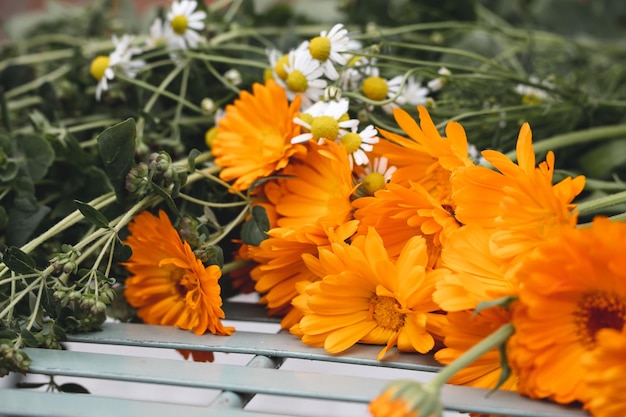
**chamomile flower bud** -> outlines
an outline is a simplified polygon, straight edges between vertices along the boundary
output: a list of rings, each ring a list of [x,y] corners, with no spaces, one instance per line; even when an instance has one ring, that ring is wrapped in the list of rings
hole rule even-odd
[[[324,101],[336,100],[340,100],[342,96],[342,91],[339,87],[335,86],[328,86],[324,91]]]
[[[201,108],[204,114],[209,115],[213,114],[217,109],[217,106],[214,101],[210,98],[206,97],[201,102]]]
[[[232,68],[230,69],[224,73],[224,78],[230,83],[235,86],[241,85],[242,81],[242,76],[240,72],[236,69]]]

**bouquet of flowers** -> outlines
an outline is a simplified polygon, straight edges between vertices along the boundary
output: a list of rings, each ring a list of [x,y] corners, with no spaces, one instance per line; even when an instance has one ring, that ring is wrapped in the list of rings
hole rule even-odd
[[[374,416],[440,416],[439,391],[444,383],[511,390],[533,398],[580,404],[594,416],[623,416],[626,411],[621,374],[626,370],[626,189],[620,178],[626,165],[626,79],[624,38],[617,21],[595,26],[609,13],[623,16],[626,6],[580,2],[566,7],[572,12],[561,27],[550,27],[540,18],[560,10],[559,1],[515,3],[503,1],[443,2],[408,0],[397,2],[353,0],[341,4],[342,21],[329,23],[298,14],[283,4],[261,11],[254,2],[176,0],[144,21],[134,19],[127,2],[97,2],[43,23],[4,45],[0,57],[0,244],[0,373],[27,372],[30,361],[22,347],[59,348],[67,333],[97,331],[106,319],[175,326],[199,334],[231,335],[236,329],[223,325],[222,299],[256,292],[269,315],[281,317],[281,327],[306,343],[338,355],[358,342],[380,345],[379,361],[391,350],[433,354],[445,367],[431,382],[395,381],[369,407]],[[584,33],[565,32],[585,21]],[[211,356],[192,352],[195,360],[211,360]]]

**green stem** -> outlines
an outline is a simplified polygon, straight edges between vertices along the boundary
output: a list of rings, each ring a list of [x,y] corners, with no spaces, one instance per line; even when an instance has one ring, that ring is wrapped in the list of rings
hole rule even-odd
[[[609,139],[621,136],[626,136],[626,124],[603,126],[586,129],[558,135],[551,138],[539,141],[533,144],[533,149],[537,154],[560,148],[577,144],[586,143]],[[515,162],[516,159],[516,151],[512,150],[504,155]]]
[[[514,332],[514,328],[511,322],[503,325],[497,330],[482,340],[446,366],[431,380],[426,385],[433,387],[441,387],[453,376],[458,372],[471,364],[487,352],[505,343]]]
[[[222,274],[225,275],[240,268],[244,267],[250,263],[252,261],[246,260],[237,260],[225,264],[222,268]]]
[[[175,78],[185,66],[181,65],[174,67],[172,71],[163,80],[151,97],[147,104],[144,107],[144,112],[148,113],[151,109],[160,95],[164,92],[167,87]]]
[[[70,64],[64,64],[55,70],[47,74],[29,82],[21,85],[10,90],[5,93],[5,97],[9,99],[34,89],[38,88],[45,83],[53,81],[56,79],[61,77],[72,70]]]
[[[25,288],[16,295],[14,293],[10,298],[11,302],[0,312],[0,319],[4,318],[4,316],[8,314],[12,314],[13,307],[33,289],[39,284],[40,284],[43,279],[43,275],[41,275],[31,283]]]
[[[31,316],[29,321],[26,326],[26,330],[30,330],[34,324],[37,317],[37,313],[40,307],[41,303],[41,299],[45,283],[42,282],[42,285],[40,285],[38,291],[36,301],[34,307],[31,312]]]
[[[158,87],[152,85],[143,81],[133,78],[127,77],[121,74],[116,73],[116,77],[121,80],[153,92],[159,92],[160,94],[169,98],[198,113],[202,114],[202,110],[201,108],[179,96],[168,91],[167,90],[159,91]]]
[[[591,214],[596,213],[606,208],[614,206],[622,203],[626,203],[626,190],[618,193],[613,194],[603,197],[596,198],[592,200],[586,201],[578,204],[577,209],[580,215],[587,215]]]

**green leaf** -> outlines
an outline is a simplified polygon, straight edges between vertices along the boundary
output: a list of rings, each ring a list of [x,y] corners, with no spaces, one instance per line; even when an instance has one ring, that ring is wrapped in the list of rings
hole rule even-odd
[[[16,384],[16,388],[23,389],[36,389],[48,385],[47,381],[42,383],[26,382],[19,382],[17,383]]]
[[[251,212],[251,217],[243,225],[241,235],[242,241],[247,244],[257,246],[264,240],[268,238],[266,232],[270,230],[270,226],[266,211],[262,206],[253,206]]]
[[[109,229],[109,221],[103,213],[86,203],[81,202],[75,199],[74,202],[77,205],[78,209],[83,215],[86,219],[96,226],[100,228]]]
[[[500,363],[501,373],[499,379],[496,384],[496,386],[489,391],[488,396],[497,391],[508,379],[511,375],[512,371],[509,365],[507,356],[506,351],[506,343],[502,343],[498,348],[500,353]]]
[[[132,255],[132,248],[128,245],[124,244],[118,237],[115,241],[114,250],[114,256],[115,260],[119,262],[123,262],[129,259]]]
[[[3,167],[0,167],[0,182],[9,182],[13,180],[17,175],[19,171],[18,164],[13,161],[6,161]]]
[[[479,314],[482,310],[498,306],[507,309],[511,303],[518,298],[515,296],[506,296],[494,300],[488,301],[480,302],[474,310],[473,314]]]
[[[3,261],[8,268],[14,272],[20,274],[28,274],[32,273],[36,271],[36,264],[34,260],[27,254],[17,247],[11,246],[6,249],[3,256]]]
[[[4,88],[0,85],[0,119],[2,122],[2,124],[9,133],[11,130],[10,120],[6,98],[4,92]]]
[[[6,229],[6,244],[19,247],[26,243],[49,212],[51,208],[39,204],[35,195],[35,188],[30,178],[26,177],[19,177],[13,184],[16,194],[12,206],[9,207],[8,212],[9,220]]]
[[[171,196],[167,191],[167,190],[157,184],[153,182],[152,181],[152,186],[154,191],[162,197],[169,208],[176,216],[180,217],[180,214],[176,205]]]
[[[6,210],[4,207],[0,206],[0,230],[4,229],[9,221],[9,215],[8,215]]]
[[[125,187],[126,176],[134,163],[136,130],[136,125],[134,119],[130,118],[125,121],[115,125],[106,129],[98,136],[97,140],[100,154],[108,177],[113,185],[117,198],[118,202],[123,201],[127,193]]]
[[[59,386],[58,387],[59,391],[61,392],[72,393],[84,394],[88,394],[90,393],[86,388],[81,385],[74,383],[66,383]]]
[[[39,343],[39,342],[33,333],[26,329],[27,328],[22,328],[20,332],[22,339],[24,343],[25,347],[38,347]]]
[[[192,174],[195,170],[195,160],[201,153],[199,150],[194,148],[189,152],[188,159],[188,172]]]
[[[275,179],[286,178],[295,178],[295,176],[282,175],[278,175],[276,176],[270,176],[262,178],[253,182],[250,186],[248,190],[249,194],[253,192],[255,188],[264,183]]]
[[[16,135],[14,142],[16,146],[16,150],[15,154],[23,161],[20,165],[20,169],[35,182],[42,180],[46,175],[55,158],[55,154],[52,146],[47,140],[38,134],[31,133],[27,134]]]

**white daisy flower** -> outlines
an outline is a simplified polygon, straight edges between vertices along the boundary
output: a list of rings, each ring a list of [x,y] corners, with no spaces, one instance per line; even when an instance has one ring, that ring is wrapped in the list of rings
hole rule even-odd
[[[370,161],[364,168],[363,173],[359,176],[360,188],[356,191],[363,195],[373,195],[377,191],[384,188],[387,183],[389,183],[393,175],[397,169],[395,166],[389,166],[387,157],[375,157],[373,163]]]
[[[439,91],[447,83],[447,79],[451,74],[450,70],[445,67],[442,67],[437,71],[440,76],[432,80],[427,83],[428,88],[433,92]]]
[[[372,125],[368,125],[365,129],[358,133],[355,127],[351,132],[346,133],[340,137],[339,141],[347,150],[350,156],[350,165],[352,169],[354,164],[359,165],[365,165],[370,161],[366,153],[367,152],[371,152],[373,148],[373,145],[379,142],[378,132]]]
[[[546,89],[545,89],[531,85],[522,84],[518,84],[515,88],[516,93],[522,96],[522,102],[525,104],[537,105],[543,102],[550,97]],[[541,85],[549,89],[553,88],[555,86],[547,80],[541,81],[535,76],[531,76],[529,79],[529,83],[536,85]]]
[[[130,78],[135,78],[138,72],[146,63],[142,60],[131,61],[133,56],[142,52],[142,49],[131,45],[134,37],[127,35],[123,35],[121,39],[114,35],[111,38],[116,49],[107,56],[101,55],[96,57],[92,62],[90,66],[90,73],[98,82],[96,89],[96,99],[100,100],[102,92],[108,90],[108,82],[114,79],[116,71]]]
[[[173,2],[170,10],[167,14],[167,20],[174,34],[174,37],[182,47],[195,48],[204,38],[196,31],[202,31],[205,27],[205,20],[207,16],[204,11],[195,11],[198,2],[191,0],[183,0]]]
[[[384,107],[382,108],[390,114],[394,108],[400,106],[409,105],[414,106],[426,104],[428,98],[429,90],[427,87],[423,87],[413,76],[409,76],[402,86],[403,75],[399,75],[391,79],[387,82],[388,89],[387,98],[395,98],[394,102],[382,106]]]
[[[342,120],[348,114],[349,103],[348,99],[344,99],[329,101],[328,102],[320,101],[311,106],[298,117],[294,118],[294,122],[305,128],[305,132],[291,139],[292,144],[305,142],[311,139],[317,139],[320,143],[325,139],[336,141],[341,138],[341,136],[358,127],[359,120],[353,119]]]
[[[307,107],[316,102],[323,96],[323,91],[327,85],[327,81],[320,78],[324,73],[318,61],[312,58],[308,51],[299,48],[294,50],[290,51],[287,65],[284,67],[287,73],[287,77],[285,81],[277,80],[279,84],[285,87],[289,100],[293,100],[297,94],[301,94],[303,107]]]
[[[308,48],[310,53],[313,58],[320,62],[324,73],[329,80],[336,80],[339,76],[338,71],[333,67],[333,62],[339,65],[345,65],[347,62],[346,57],[341,54],[348,51],[350,39],[347,35],[348,31],[344,28],[343,24],[335,24],[330,31],[322,31],[319,36],[312,38],[308,44]]]

